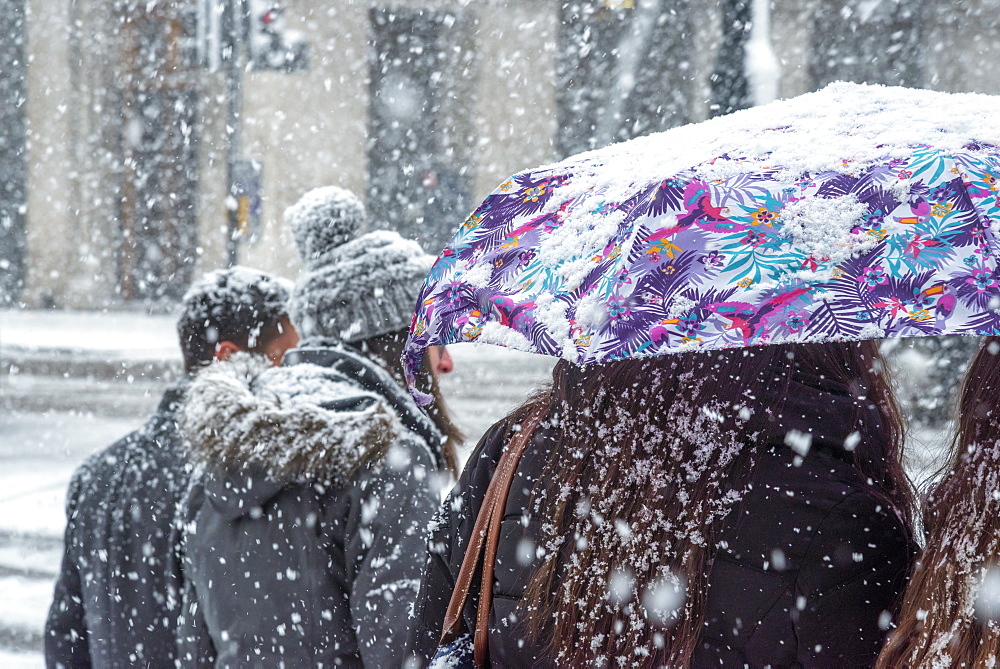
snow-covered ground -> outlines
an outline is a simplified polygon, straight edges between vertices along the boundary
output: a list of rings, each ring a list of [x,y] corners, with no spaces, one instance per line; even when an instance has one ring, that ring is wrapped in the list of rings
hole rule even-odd
[[[0,354],[6,349],[52,352],[56,351],[71,352],[84,356],[114,354],[113,360],[124,358],[138,359],[157,358],[180,361],[180,354],[177,347],[176,318],[168,315],[153,315],[128,312],[90,312],[57,310],[45,311],[26,311],[4,310],[0,312]]]
[[[65,491],[71,473],[85,457],[141,425],[156,406],[167,379],[179,375],[180,363],[172,317],[126,313],[32,312],[0,311],[0,594],[0,667],[40,667],[42,629],[60,559]],[[456,371],[442,378],[442,388],[458,424],[465,430],[469,448],[490,425],[520,403],[531,389],[547,379],[553,360],[486,346],[465,345],[450,347]],[[941,435],[932,429],[911,433],[909,470],[918,479],[937,468]]]
[[[58,411],[38,412],[3,411],[0,415],[0,593],[0,648],[31,649],[36,653],[8,657],[0,654],[0,666],[40,666],[41,658],[38,652],[44,620],[61,557],[65,491],[71,473],[88,454],[122,436],[141,423],[141,417],[123,418],[101,416],[93,413],[79,414]]]

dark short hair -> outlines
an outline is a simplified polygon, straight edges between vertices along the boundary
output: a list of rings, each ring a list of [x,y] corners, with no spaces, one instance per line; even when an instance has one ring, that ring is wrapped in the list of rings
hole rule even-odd
[[[191,372],[211,361],[214,356],[216,344],[223,341],[231,341],[241,348],[249,350],[255,349],[269,337],[273,338],[277,321],[287,314],[287,303],[291,287],[288,281],[259,270],[243,267],[212,271],[193,285],[184,297],[177,327],[186,372]]]

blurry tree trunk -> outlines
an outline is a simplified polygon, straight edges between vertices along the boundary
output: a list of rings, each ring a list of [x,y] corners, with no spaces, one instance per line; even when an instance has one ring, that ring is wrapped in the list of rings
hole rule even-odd
[[[922,85],[921,43],[923,30],[922,19],[923,0],[837,0],[817,3],[813,26],[812,46],[808,65],[814,88],[818,89],[833,81],[841,80],[865,83],[918,87]]]
[[[711,95],[710,116],[718,116],[751,106],[749,83],[746,74],[746,45],[750,34],[751,0],[722,0],[722,40],[715,67],[711,76]]]
[[[20,299],[25,277],[26,263],[26,244],[25,233],[27,193],[26,188],[27,171],[26,158],[26,85],[25,38],[26,28],[24,0],[0,0],[0,12],[7,26],[4,37],[0,41],[0,307],[12,305]]]
[[[124,61],[119,101],[123,132],[118,146],[123,169],[119,215],[121,235],[118,268],[121,296],[125,301],[172,301],[180,298],[187,289],[196,257],[198,173],[197,152],[198,98],[193,78],[193,50],[186,37],[192,32],[192,12],[184,12],[184,2],[158,5],[123,7],[121,18]]]
[[[693,90],[691,54],[694,47],[689,0],[637,0],[631,3],[588,0],[573,0],[560,3],[557,48],[556,94],[557,126],[556,148],[559,155],[564,156],[674,127],[689,122]]]
[[[368,121],[368,206],[371,222],[377,227],[387,227],[420,242],[429,252],[437,253],[447,242],[454,229],[454,221],[463,219],[471,205],[471,151],[475,144],[472,116],[476,100],[470,84],[474,77],[459,74],[472,68],[475,51],[468,43],[473,33],[470,11],[448,12],[401,8],[375,8],[369,11],[372,29],[372,59],[370,63],[370,97]]]
[[[1000,94],[1000,79],[991,63],[996,63],[1000,58],[1000,9],[996,0],[923,0],[921,13],[924,32],[934,48],[924,50],[922,55],[923,77],[922,85],[930,89],[951,92],[975,92],[985,94]]]

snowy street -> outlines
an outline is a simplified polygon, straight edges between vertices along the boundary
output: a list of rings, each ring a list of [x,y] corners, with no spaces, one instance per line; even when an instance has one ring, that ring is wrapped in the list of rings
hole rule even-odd
[[[167,379],[176,377],[180,368],[172,317],[123,314],[1,311],[0,320],[0,584],[0,667],[41,667],[41,648],[43,627],[61,557],[66,485],[74,469],[88,456],[141,425],[154,410]],[[456,370],[441,381],[447,399],[471,446],[488,426],[517,404],[527,391],[546,376],[551,361],[488,347],[459,346],[451,348]]]
[[[138,420],[58,411],[43,413],[5,410],[0,417],[0,460],[3,464],[0,479],[0,589],[5,594],[0,603],[0,646],[20,650],[36,650],[40,648],[42,631],[48,602],[52,594],[52,582],[58,571],[62,545],[61,536],[65,520],[62,507],[67,483],[73,470],[87,455],[123,435],[138,425]],[[3,401],[7,409],[6,382]],[[6,657],[0,663],[9,667]]]

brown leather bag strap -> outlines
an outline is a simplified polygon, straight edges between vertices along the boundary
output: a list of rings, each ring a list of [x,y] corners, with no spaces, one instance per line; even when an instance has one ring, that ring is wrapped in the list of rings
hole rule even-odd
[[[495,489],[492,480],[475,523],[452,594],[443,624],[440,644],[444,645],[453,641],[460,635],[461,631],[463,609],[468,596],[472,581],[482,555],[482,551],[494,505],[492,500],[495,496]]]
[[[474,658],[476,667],[486,667],[489,636],[489,615],[492,608],[493,590],[493,578],[502,522],[510,489],[521,458],[537,427],[547,412],[547,408],[536,407],[523,423],[501,458],[491,483],[498,481],[495,497],[492,501],[493,511],[490,516],[483,560],[483,575],[474,636]]]
[[[492,604],[492,584],[495,560],[499,542],[500,528],[509,491],[520,460],[533,434],[548,411],[548,406],[541,405],[532,410],[502,454],[483,500],[454,588],[444,621],[440,643],[443,645],[455,640],[461,632],[463,610],[468,597],[472,581],[482,559],[483,575],[474,641],[476,666],[484,666],[488,647],[489,615]]]

